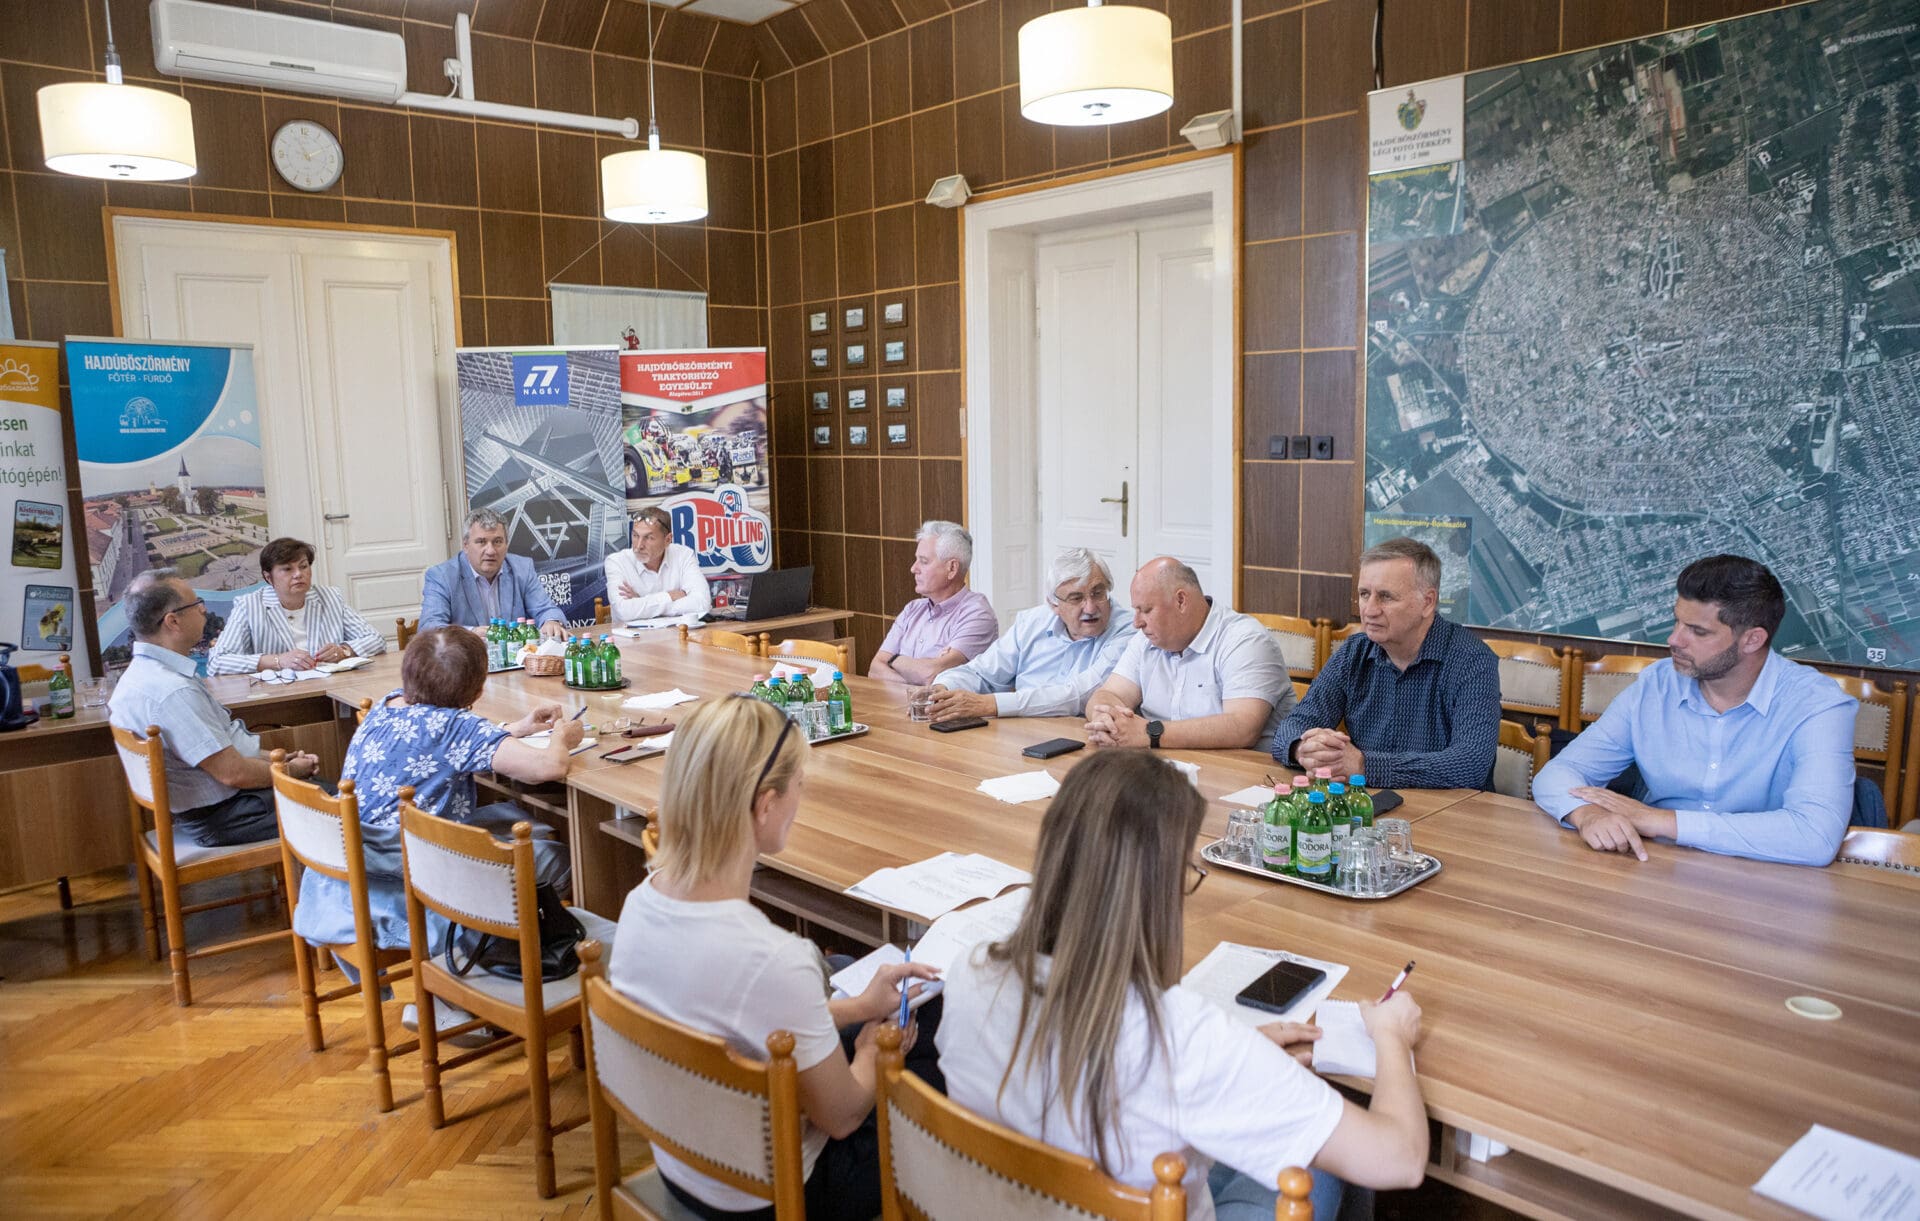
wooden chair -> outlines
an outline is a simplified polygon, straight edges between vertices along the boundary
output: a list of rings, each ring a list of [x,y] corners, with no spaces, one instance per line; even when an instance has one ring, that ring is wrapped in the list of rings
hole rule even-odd
[[[758,659],[767,657],[768,638],[766,633],[747,635],[710,626],[694,634],[684,622],[677,627],[683,647],[691,642],[710,647],[717,647]]]
[[[1920,713],[1916,713],[1910,720],[1905,753],[1906,765],[1901,786],[1900,804],[1897,810],[1890,809],[1890,823],[1896,828],[1920,816]]]
[[[1154,1159],[1155,1187],[1144,1190],[1121,1184],[1102,1172],[1092,1159],[1057,1149],[979,1116],[953,1102],[904,1069],[900,1029],[890,1023],[879,1032],[880,1052],[876,1089],[884,1221],[929,1221],[934,1218],[974,1216],[1023,1221],[1080,1214],[1120,1221],[1185,1221],[1184,1157],[1169,1151]],[[1285,1221],[1312,1221],[1311,1175],[1296,1167],[1282,1172],[1276,1217]]]
[[[1567,656],[1543,645],[1494,639],[1484,641],[1497,657],[1502,710],[1551,718],[1557,727],[1576,728],[1567,723],[1573,711],[1568,698],[1571,686]]]
[[[609,604],[602,598],[596,597],[594,601],[594,625],[606,625],[611,623],[611,612]]]
[[[161,729],[149,725],[145,738],[113,725],[111,734],[128,783],[131,837],[135,850],[134,866],[150,958],[161,958],[153,892],[156,879],[160,889],[175,1000],[182,1008],[192,1003],[188,960],[282,940],[292,935],[284,929],[189,949],[184,926],[187,915],[273,896],[271,891],[258,891],[196,904],[183,904],[181,890],[188,885],[258,869],[278,869],[283,866],[278,840],[209,848],[187,839],[175,839],[168,789]],[[151,815],[152,830],[145,824]]]
[[[396,617],[396,626],[397,647],[402,653],[418,630],[418,619],[409,620],[401,617]]]
[[[770,659],[797,657],[812,659],[833,664],[845,675],[852,674],[851,653],[847,646],[823,641],[803,639],[788,639],[769,648],[763,655]]]
[[[1855,725],[1854,755],[1857,762],[1874,764],[1882,769],[1881,791],[1888,810],[1890,824],[1897,827],[1902,820],[1899,811],[1900,779],[1906,747],[1905,739],[1908,684],[1897,680],[1889,691],[1868,680],[1845,675],[1829,674],[1830,678],[1844,691],[1859,702]]]
[[[1837,861],[1920,872],[1920,834],[1906,832],[1852,827],[1845,836],[1837,857]]]
[[[622,1182],[618,1118],[695,1170],[770,1203],[778,1221],[804,1219],[804,1175],[794,1035],[782,1029],[767,1036],[768,1061],[760,1063],[739,1055],[727,1042],[659,1016],[614,989],[607,978],[602,946],[589,940],[580,947],[587,1014],[588,1097],[594,1132],[596,1188],[601,1218],[637,1217],[655,1221],[677,1221],[694,1215],[671,1196],[654,1165]]]
[[[1365,633],[1362,625],[1357,622],[1350,623],[1340,628],[1332,628],[1330,621],[1323,621],[1326,625],[1322,638],[1323,644],[1318,667],[1323,668],[1340,645],[1352,636]]]
[[[1578,684],[1573,693],[1573,705],[1577,710],[1578,728],[1597,720],[1616,697],[1637,679],[1640,673],[1653,664],[1657,658],[1618,654],[1610,654],[1580,666],[1572,672]]]
[[[414,806],[412,788],[399,789],[403,858],[424,1087],[430,1122],[436,1130],[446,1124],[440,1074],[524,1042],[533,1115],[537,1189],[542,1199],[556,1195],[553,1139],[587,1120],[585,1115],[557,1124],[552,1123],[547,1051],[550,1034],[567,1031],[575,1067],[585,1067],[579,975],[544,984],[541,975],[531,825],[516,822],[511,843],[498,840],[487,830],[441,819]],[[518,982],[477,969],[458,977],[429,953],[426,914],[429,910],[468,929],[518,944],[522,976]],[[440,1060],[438,1040],[476,1029],[484,1023],[510,1033],[481,1047]],[[434,1006],[436,996],[476,1014],[475,1020],[442,1032],[436,1029]],[[570,908],[590,936],[611,944],[614,924],[580,909]]]
[[[363,725],[370,714],[374,702],[372,697],[363,697],[357,705],[355,714],[356,726]]]
[[[358,995],[362,1003],[378,1110],[386,1113],[394,1107],[388,1058],[417,1050],[417,1039],[387,1047],[381,990],[411,973],[408,950],[377,948],[371,919],[362,831],[353,780],[341,780],[339,797],[329,796],[320,786],[293,778],[285,771],[285,751],[274,750],[271,765],[284,872],[289,881],[287,900],[290,923],[296,920],[299,888],[295,863],[348,885],[356,935],[352,944],[311,946],[295,933],[292,943],[309,1045],[316,1052],[326,1049],[318,1005]],[[360,980],[319,994],[316,990],[316,956],[332,954],[354,966]]]
[[[1500,723],[1494,770],[1494,790],[1500,794],[1521,799],[1531,799],[1532,780],[1550,759],[1551,737],[1545,731],[1531,736],[1521,724],[1503,719]]]
[[[1250,613],[1249,617],[1266,626],[1280,647],[1290,673],[1296,679],[1311,680],[1318,672],[1327,654],[1321,638],[1329,626],[1325,620],[1310,620],[1282,614]]]

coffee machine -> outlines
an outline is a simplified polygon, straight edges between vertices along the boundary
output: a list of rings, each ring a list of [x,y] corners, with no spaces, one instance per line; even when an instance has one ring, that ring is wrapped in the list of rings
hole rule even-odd
[[[0,642],[0,732],[23,729],[37,719],[37,715],[23,709],[22,685],[18,672],[11,663],[11,655],[19,647],[15,644]]]

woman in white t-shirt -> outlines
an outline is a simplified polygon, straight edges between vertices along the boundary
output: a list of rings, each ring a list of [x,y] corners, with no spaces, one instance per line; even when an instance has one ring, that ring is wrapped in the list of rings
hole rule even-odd
[[[749,902],[749,887],[757,856],[782,850],[804,792],[807,741],[781,712],[754,698],[729,697],[702,702],[681,721],[666,759],[660,800],[660,850],[650,877],[627,896],[608,970],[613,987],[651,1010],[695,1029],[724,1037],[743,1055],[764,1060],[767,1035],[783,1028],[794,1036],[800,1101],[806,1116],[802,1142],[808,1219],[849,1217],[867,1221],[879,1212],[878,1150],[872,1119],[879,1025],[896,1012],[903,979],[933,979],[937,972],[920,964],[884,966],[861,996],[830,1000],[825,962],[813,943],[777,927]],[[670,1190],[683,1204],[704,1217],[773,1216],[761,1201],[695,1171],[656,1146],[652,1153]],[[930,1045],[918,1052],[929,1074],[937,1074]],[[922,1019],[934,1026],[937,999],[921,1009]],[[906,1029],[903,1046],[914,1047],[920,1021]],[[840,1030],[858,1027],[846,1048]]]
[[[1378,1050],[1379,1071],[1370,1108],[1357,1108],[1302,1065],[1317,1028],[1282,1021],[1252,1029],[1181,985],[1183,900],[1206,874],[1191,862],[1205,801],[1180,771],[1147,751],[1098,752],[1074,768],[1052,800],[1041,826],[1030,902],[1009,939],[980,947],[947,975],[938,1051],[950,1098],[977,1112],[1042,1141],[1095,1158],[1108,1174],[1135,1187],[1153,1186],[1152,1158],[1169,1150],[1186,1156],[1189,1219],[1273,1217],[1278,1175],[1289,1166],[1314,1167],[1316,1216],[1335,1217],[1342,1183],[1381,1188],[1415,1186],[1423,1177],[1429,1133],[1411,1058],[1421,1013],[1404,991],[1362,1013]]]

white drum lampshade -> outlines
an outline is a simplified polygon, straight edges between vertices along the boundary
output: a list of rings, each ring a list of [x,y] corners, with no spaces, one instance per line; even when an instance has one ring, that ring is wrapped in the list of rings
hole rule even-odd
[[[618,222],[653,224],[685,223],[701,219],[708,214],[707,185],[704,158],[695,153],[659,149],[657,135],[650,135],[648,148],[607,155],[600,161],[604,216]]]
[[[74,82],[46,86],[37,91],[41,136],[47,168],[60,172],[94,178],[153,181],[186,178],[197,172],[197,161],[190,104],[179,95],[127,84]]]
[[[1138,6],[1101,4],[1097,0],[1089,7],[1060,10],[1028,21],[1018,30],[1021,114],[1029,120],[1053,125],[1084,126],[1111,124],[1148,117],[1166,111],[1172,105],[1173,85],[1171,24],[1168,15]]]

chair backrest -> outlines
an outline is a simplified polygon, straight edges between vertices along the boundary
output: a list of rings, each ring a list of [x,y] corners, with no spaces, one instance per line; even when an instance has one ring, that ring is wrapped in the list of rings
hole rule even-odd
[[[1356,621],[1335,629],[1329,621],[1322,621],[1325,625],[1322,638],[1323,642],[1319,664],[1324,667],[1341,644],[1354,635],[1365,633],[1362,625]]]
[[[351,778],[339,782],[339,796],[332,796],[316,784],[291,777],[285,768],[286,751],[277,749],[270,754],[272,785],[283,850],[303,865],[335,880],[350,881],[351,864],[358,862],[364,872],[364,857],[357,799]]]
[[[1311,620],[1287,615],[1250,612],[1249,616],[1267,628],[1280,648],[1289,671],[1295,678],[1310,679],[1316,675],[1323,660],[1324,648],[1321,635],[1327,628],[1326,620]]]
[[[400,617],[396,617],[396,634],[398,650],[404,652],[410,641],[417,632],[418,619],[410,620]]]
[[[1847,832],[1836,859],[1840,861],[1920,872],[1920,834],[1888,830],[1853,828]]]
[[[594,601],[594,621],[596,625],[603,625],[611,623],[610,605],[602,598],[596,597]]]
[[[23,685],[50,680],[55,672],[55,668],[32,664],[21,664],[15,667],[18,681]]]
[[[1582,669],[1579,697],[1579,717],[1582,722],[1596,721],[1616,697],[1636,680],[1641,672],[1656,662],[1656,658],[1611,653],[1585,664]]]
[[[148,726],[146,738],[117,726],[110,726],[117,756],[122,764],[131,798],[139,807],[154,813],[157,820],[164,811],[170,819],[162,733],[158,726]]]
[[[520,938],[520,929],[538,929],[534,895],[531,826],[525,822],[515,823],[512,843],[501,843],[487,829],[451,822],[415,807],[412,788],[399,789],[404,874],[409,900],[478,932],[522,941],[523,959],[531,946],[534,980],[539,978],[537,937]]]
[[[1544,733],[1537,736],[1530,735],[1522,725],[1503,719],[1500,723],[1494,770],[1494,788],[1499,794],[1530,800],[1534,776],[1547,762],[1551,744],[1550,736]]]
[[[847,646],[823,641],[803,639],[787,639],[770,648],[765,655],[769,657],[802,657],[834,664],[844,674],[851,673],[851,658]]]
[[[1868,680],[1844,675],[1828,675],[1840,688],[1859,702],[1855,723],[1854,753],[1856,760],[1877,764],[1883,769],[1881,789],[1890,813],[1897,819],[1897,795],[1903,763],[1910,768],[1911,762],[1905,754],[1908,684],[1897,680],[1889,691]]]
[[[1497,657],[1502,709],[1552,716],[1560,724],[1565,721],[1569,685],[1566,656],[1542,645],[1494,639],[1484,641]]]
[[[372,709],[373,703],[372,697],[363,697],[357,704],[355,713],[356,725],[364,724]]]
[[[683,622],[678,629],[682,645],[697,643],[704,646],[721,648],[754,658],[763,658],[767,656],[767,633],[760,633],[751,636],[710,626],[695,633]]]
[[[607,977],[602,946],[589,940],[580,946],[589,1066],[589,1089],[650,1141],[699,1172],[771,1203],[780,1221],[793,1221],[804,1216],[801,1120],[793,1035],[783,1029],[767,1036],[768,1061],[760,1063],[740,1055],[726,1041],[664,1018],[614,989]]]

